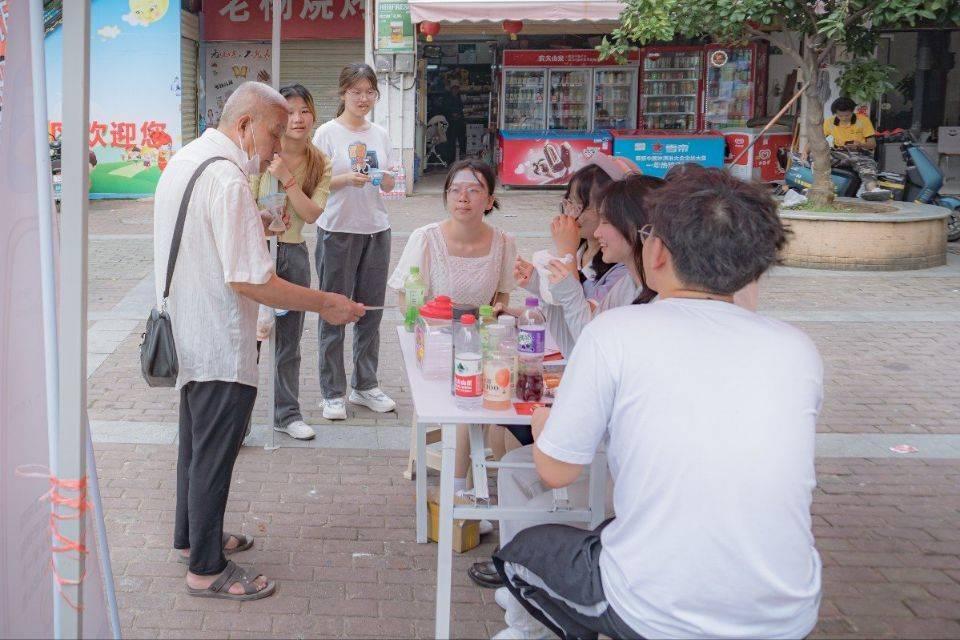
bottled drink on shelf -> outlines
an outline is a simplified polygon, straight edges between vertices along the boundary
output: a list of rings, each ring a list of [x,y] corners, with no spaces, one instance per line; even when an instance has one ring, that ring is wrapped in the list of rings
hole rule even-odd
[[[423,279],[420,273],[419,267],[413,266],[404,281],[404,288],[405,300],[404,323],[405,327],[408,332],[413,332],[418,315],[419,308],[424,305],[424,301],[426,287]]]
[[[463,409],[475,409],[481,406],[483,394],[483,377],[480,337],[476,327],[476,318],[471,313],[461,317],[459,325],[456,329],[454,339],[454,393],[457,406]]]

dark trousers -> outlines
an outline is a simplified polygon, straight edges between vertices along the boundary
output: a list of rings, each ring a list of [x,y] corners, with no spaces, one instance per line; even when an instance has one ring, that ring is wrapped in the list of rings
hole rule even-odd
[[[447,140],[447,155],[446,162],[451,163],[457,160],[457,148],[459,145],[459,159],[463,159],[467,157],[466,124],[464,120],[451,120],[446,134]]]
[[[320,290],[342,294],[358,302],[371,306],[381,306],[384,302],[391,250],[391,233],[389,229],[373,234],[342,233],[319,230],[315,257]],[[379,332],[383,311],[377,310],[367,312],[353,327],[353,370],[351,387],[358,391],[366,391],[378,386],[377,374],[379,353]],[[321,390],[324,400],[345,396],[346,384],[343,343],[345,336],[345,326],[332,325],[320,318],[318,322],[319,346],[319,373]]]
[[[175,549],[190,549],[189,571],[198,575],[214,575],[223,571],[227,562],[223,552],[223,521],[233,470],[256,399],[257,387],[232,382],[206,381],[187,383],[180,391],[178,462],[177,467],[177,492],[174,541]]]
[[[300,347],[305,313],[298,311],[288,311],[287,313],[276,317],[275,378],[275,426],[284,427],[302,418],[299,402],[299,384],[301,357]],[[306,243],[293,244],[280,242],[278,246],[277,265],[277,274],[280,278],[304,287],[310,288],[310,258]]]

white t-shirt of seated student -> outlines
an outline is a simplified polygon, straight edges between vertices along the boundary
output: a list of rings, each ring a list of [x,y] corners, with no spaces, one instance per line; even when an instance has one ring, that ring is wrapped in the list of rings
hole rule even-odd
[[[615,520],[602,532],[601,574],[607,599],[623,620],[644,637],[725,638],[800,638],[814,628],[819,609],[821,562],[812,537],[810,507],[815,483],[815,425],[822,399],[822,361],[812,341],[798,329],[725,302],[674,298],[607,310],[585,328],[570,357],[549,421],[536,444],[543,453],[572,464],[589,464],[602,440],[608,439],[607,456],[614,483]]]
[[[330,158],[334,177],[351,171],[366,174],[375,169],[386,171],[396,164],[391,143],[386,130],[373,122],[364,131],[353,131],[335,119],[327,122],[318,128],[313,139],[314,144]],[[364,234],[375,234],[390,228],[388,216],[380,187],[369,183],[361,187],[347,185],[331,191],[324,211],[316,224],[325,231]]]

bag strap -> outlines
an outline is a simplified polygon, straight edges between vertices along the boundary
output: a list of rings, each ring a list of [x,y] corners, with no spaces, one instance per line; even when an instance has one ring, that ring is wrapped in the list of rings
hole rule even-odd
[[[162,298],[163,303],[168,298],[175,266],[178,256],[185,219],[189,204],[195,184],[205,169],[214,162],[221,160],[230,160],[224,157],[218,156],[207,159],[199,165],[190,179],[183,194],[171,244],[167,267],[165,287]]]

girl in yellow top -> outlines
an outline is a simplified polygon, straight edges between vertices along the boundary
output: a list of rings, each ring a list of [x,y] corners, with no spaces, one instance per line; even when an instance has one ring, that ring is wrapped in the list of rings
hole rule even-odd
[[[833,166],[838,167],[850,168],[859,175],[863,183],[863,192],[860,197],[869,200],[886,200],[892,195],[890,191],[878,187],[877,182],[878,166],[872,155],[876,148],[875,129],[866,115],[857,116],[854,112],[856,104],[850,98],[840,97],[831,104],[831,111],[834,117],[823,120],[823,131],[828,140],[832,140],[831,158]]]
[[[282,151],[275,156],[266,173],[262,175],[259,183],[258,196],[266,195],[272,191],[271,178],[276,178],[287,197],[286,211],[290,219],[289,229],[279,238],[276,275],[286,280],[309,288],[311,284],[309,251],[302,235],[304,223],[315,223],[323,212],[329,195],[332,170],[331,161],[310,141],[316,119],[315,103],[309,91],[299,83],[279,89],[292,109],[286,131],[281,141]],[[312,439],[315,435],[314,430],[304,422],[299,405],[300,342],[303,330],[304,312],[290,311],[276,318],[275,429],[298,439]]]

